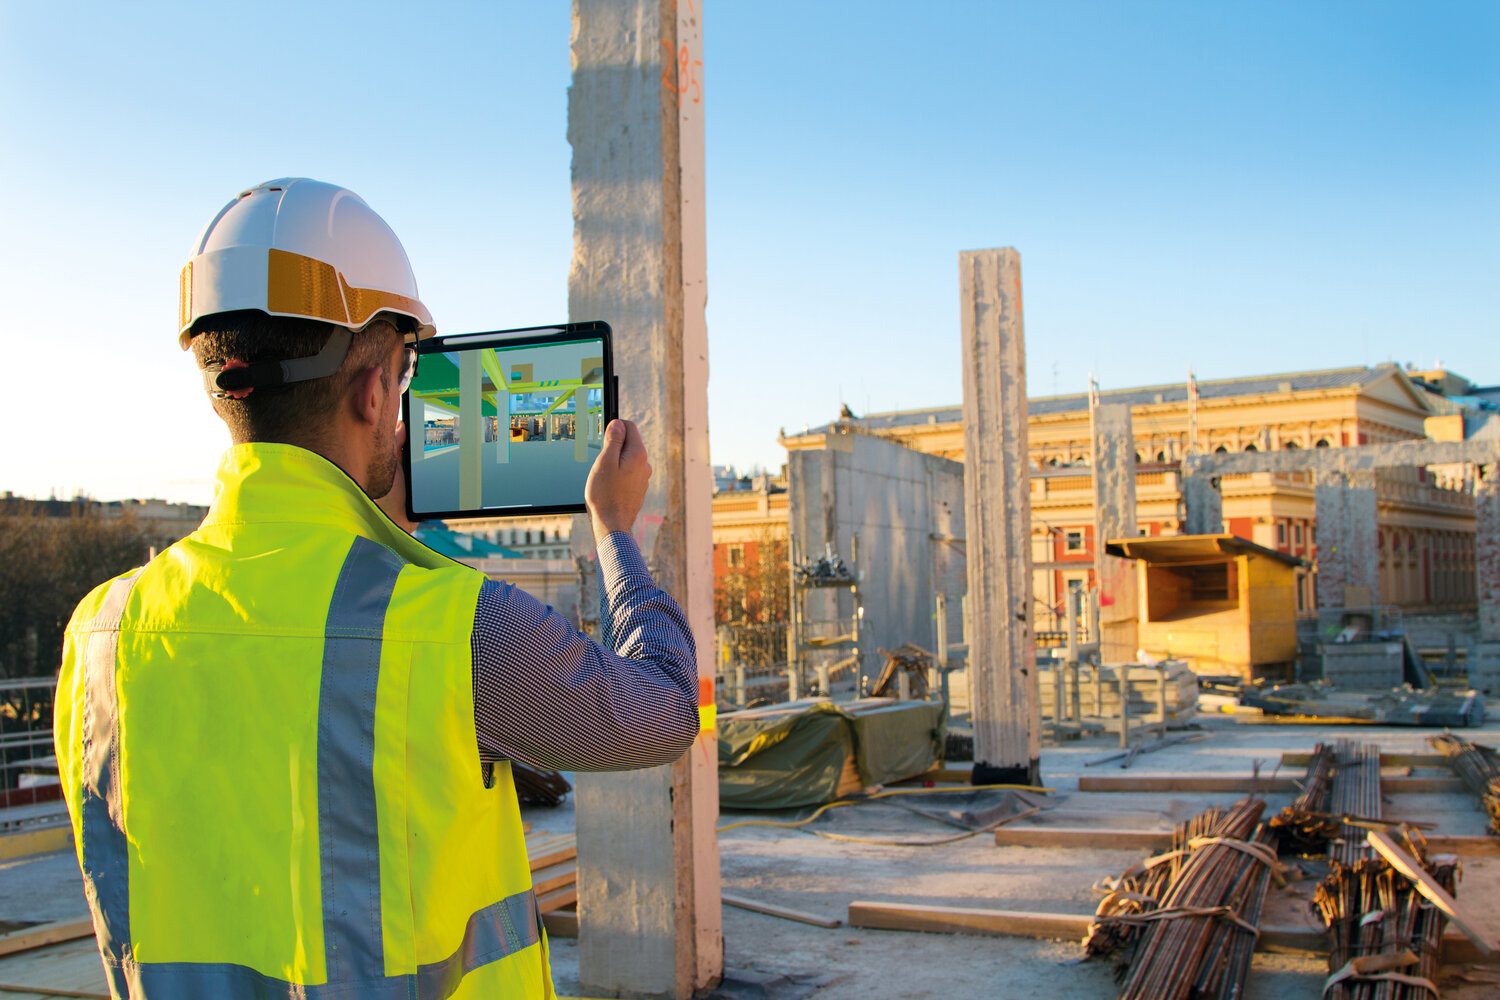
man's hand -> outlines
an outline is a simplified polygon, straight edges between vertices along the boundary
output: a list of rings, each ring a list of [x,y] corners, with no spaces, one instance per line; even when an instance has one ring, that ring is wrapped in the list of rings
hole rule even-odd
[[[652,471],[639,430],[633,422],[616,419],[605,428],[603,447],[590,472],[585,487],[585,500],[591,519],[596,543],[614,531],[630,532],[643,504]]]

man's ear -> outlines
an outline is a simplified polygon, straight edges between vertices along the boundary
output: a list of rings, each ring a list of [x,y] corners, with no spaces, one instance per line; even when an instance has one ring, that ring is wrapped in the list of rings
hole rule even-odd
[[[383,394],[383,386],[381,380],[383,369],[377,366],[366,370],[354,379],[350,387],[347,399],[352,415],[358,422],[373,425],[379,421]]]

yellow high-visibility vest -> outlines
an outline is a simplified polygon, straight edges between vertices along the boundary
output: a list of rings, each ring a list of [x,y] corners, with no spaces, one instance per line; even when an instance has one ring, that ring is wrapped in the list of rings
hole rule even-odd
[[[140,998],[307,998],[314,999],[551,997],[552,986],[509,764],[500,764],[487,788],[476,745],[470,639],[482,574],[438,555],[397,529],[341,470],[315,453],[288,445],[250,444],[231,448],[220,467],[215,501],[201,528],[144,567],[99,587],[80,604],[67,630],[54,728],[60,771],[100,947],[114,996]]]

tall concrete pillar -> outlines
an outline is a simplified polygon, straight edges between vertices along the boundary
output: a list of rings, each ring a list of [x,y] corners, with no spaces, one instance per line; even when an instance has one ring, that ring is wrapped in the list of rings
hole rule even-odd
[[[1108,555],[1104,550],[1107,540],[1137,537],[1135,473],[1135,450],[1130,406],[1126,404],[1105,404],[1091,408],[1093,447],[1093,479],[1095,499],[1095,576],[1099,589],[1101,654],[1105,663],[1134,661],[1138,646],[1136,569],[1134,561]]]
[[[1319,610],[1372,606],[1380,603],[1378,566],[1376,494],[1374,472],[1370,470],[1319,470],[1315,475],[1315,499],[1317,578],[1317,602]]]
[[[1476,488],[1476,542],[1475,553],[1479,634],[1479,642],[1470,648],[1468,672],[1469,685],[1491,696],[1500,696],[1500,464],[1492,463],[1479,467]]]
[[[968,592],[972,629],[965,628],[970,647],[971,716],[975,733],[973,783],[1037,783],[1039,779],[1039,719],[1036,698],[1031,551],[1030,480],[1020,261],[1014,248],[962,252],[959,257],[963,367],[964,479]]]
[[[1224,530],[1222,507],[1222,495],[1219,486],[1214,477],[1191,471],[1185,461],[1180,480],[1180,488],[1184,506],[1183,533],[1188,535],[1219,534]]]
[[[478,351],[459,352],[459,415],[458,419],[459,441],[459,503],[462,508],[475,508],[481,506],[482,486],[482,446],[484,442],[482,384],[483,367]]]
[[[712,478],[708,455],[702,20],[703,0],[573,0],[568,136],[573,150],[574,251],[569,278],[569,315],[573,321],[606,320],[613,325],[623,416],[639,423],[655,472],[636,533],[656,580],[682,604],[696,640],[700,687],[712,699],[714,662],[711,508]],[[686,998],[722,977],[723,953],[718,854],[715,827],[718,811],[716,734],[711,725],[687,754],[672,765],[639,771],[578,776],[576,801],[579,860],[580,979],[586,996],[637,994]],[[574,521],[574,551],[587,553],[588,528]]]

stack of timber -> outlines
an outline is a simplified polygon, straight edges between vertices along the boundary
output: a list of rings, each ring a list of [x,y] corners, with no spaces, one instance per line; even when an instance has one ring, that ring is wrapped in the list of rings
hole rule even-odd
[[[1490,817],[1489,828],[1491,833],[1500,835],[1500,758],[1494,749],[1472,743],[1445,733],[1429,739],[1429,744],[1446,758],[1454,770],[1473,794],[1477,796]]]
[[[1447,914],[1424,898],[1415,881],[1400,874],[1385,857],[1375,856],[1347,866],[1334,859],[1330,873],[1318,887],[1314,901],[1334,940],[1329,957],[1330,976],[1323,995],[1330,1000],[1423,1000],[1437,996],[1436,981]],[[1459,875],[1458,859],[1451,855],[1427,857],[1419,833],[1405,836],[1409,856],[1450,899],[1455,894]]]
[[[1330,815],[1329,807],[1334,769],[1335,752],[1333,747],[1321,742],[1315,746],[1303,783],[1303,791],[1289,806],[1285,807],[1269,821],[1269,826],[1280,835],[1282,850],[1293,850],[1299,853],[1322,853],[1330,839],[1338,835],[1342,824],[1339,818]]]
[[[1079,667],[1079,704],[1084,717],[1116,718],[1120,715],[1119,669],[1126,669],[1130,716],[1134,719],[1156,719],[1159,715],[1159,695],[1160,673],[1157,667],[1133,665],[1105,665],[1102,669],[1086,664]],[[1186,723],[1196,716],[1199,691],[1198,678],[1184,660],[1165,660],[1167,716],[1168,724]],[[1068,712],[1072,693],[1068,686],[1071,676],[1062,661],[1055,661],[1051,666],[1038,669],[1039,705],[1044,718],[1052,718],[1056,702],[1053,690],[1054,675],[1060,672],[1064,678],[1064,713]],[[1102,688],[1095,679],[1095,670],[1100,670]]]
[[[1122,1000],[1174,1000],[1243,997],[1269,881],[1277,865],[1273,835],[1260,820],[1265,802],[1247,798],[1226,810],[1215,808],[1192,819],[1174,834],[1174,851],[1150,860],[1125,875],[1101,905],[1084,947],[1092,957],[1133,945],[1123,972]]]
[[[544,915],[575,906],[577,901],[577,853],[575,834],[552,834],[540,832],[526,839],[528,859],[539,912]]]
[[[1434,688],[1418,691],[1405,687],[1386,692],[1370,693],[1335,690],[1325,683],[1305,683],[1243,688],[1239,696],[1241,707],[1258,709],[1265,715],[1299,719],[1426,727],[1471,727],[1483,725],[1485,718],[1485,698],[1479,691]]]
[[[885,666],[869,692],[872,697],[897,697],[899,689],[899,674],[907,674],[909,696],[918,699],[926,699],[929,693],[927,688],[929,672],[936,664],[936,655],[908,642],[892,650],[883,649],[877,650],[886,661]]]

